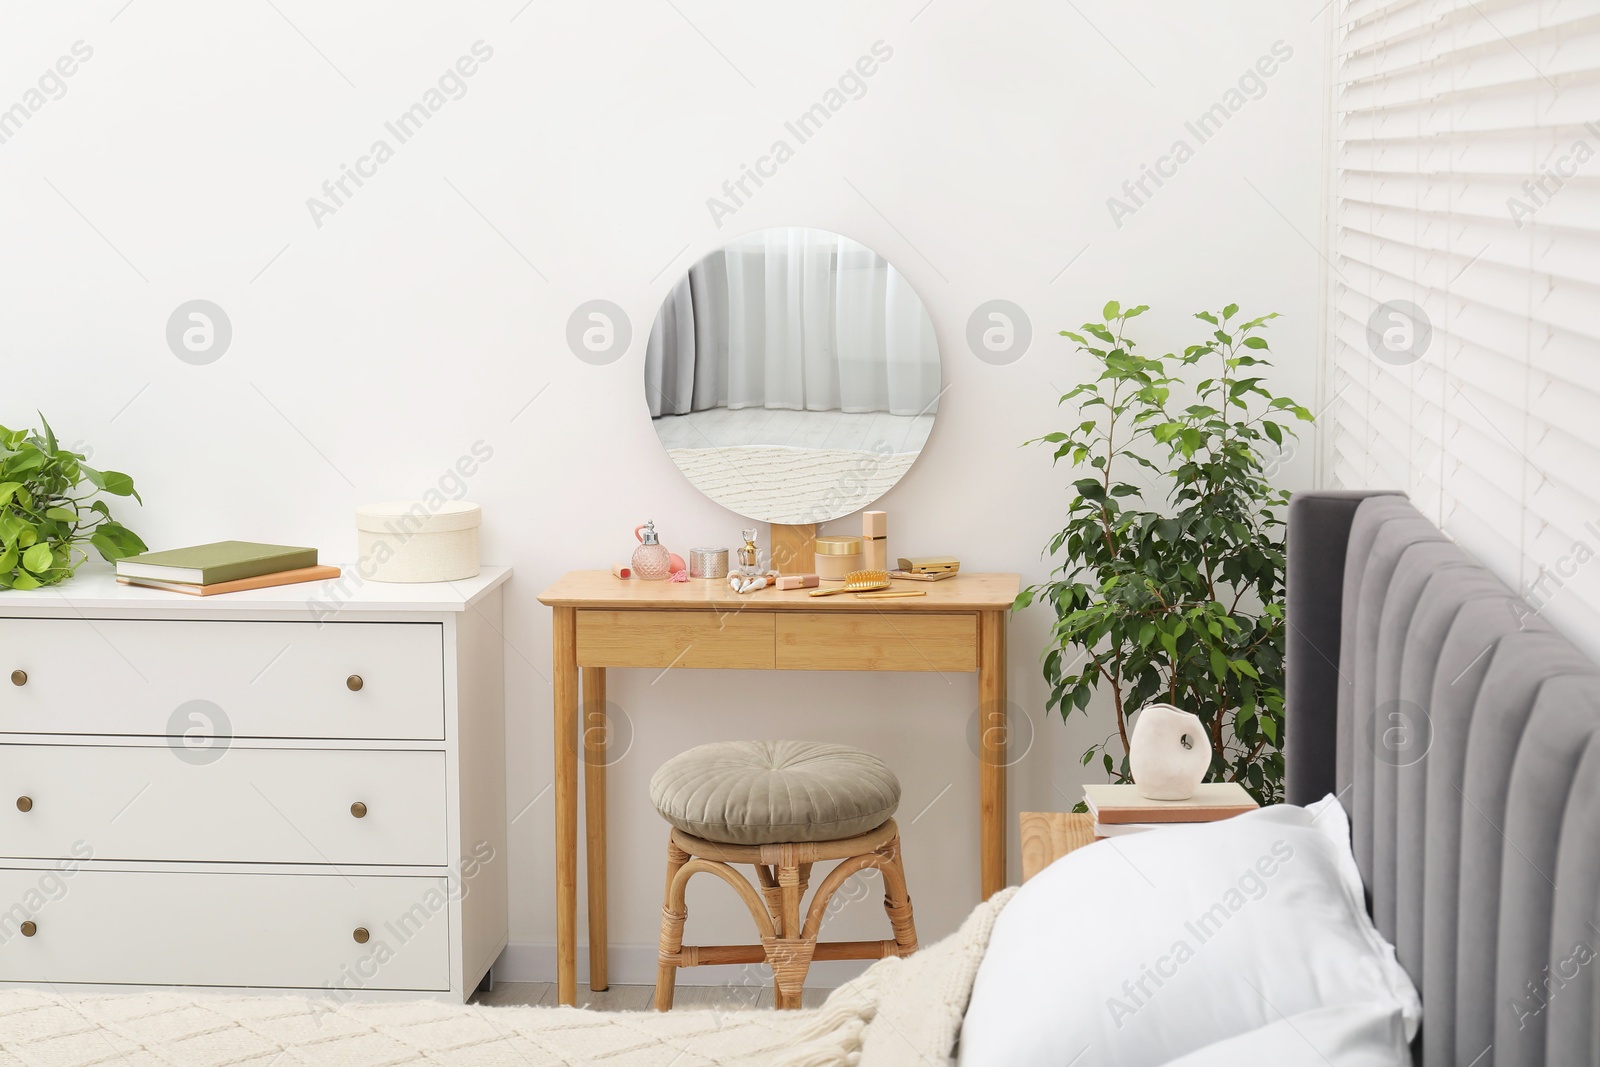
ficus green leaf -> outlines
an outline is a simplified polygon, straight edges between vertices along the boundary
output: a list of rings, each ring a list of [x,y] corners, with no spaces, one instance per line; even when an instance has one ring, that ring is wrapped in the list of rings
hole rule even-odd
[[[1087,361],[1088,373],[1062,400],[1073,429],[1037,439],[1086,476],[1073,481],[1063,528],[1049,537],[1047,551],[1058,564],[1050,580],[1017,597],[1017,609],[1043,603],[1056,615],[1044,661],[1048,711],[1118,717],[1104,740],[1083,754],[1086,766],[1096,755],[1111,780],[1127,780],[1127,762],[1120,743],[1130,715],[1154,700],[1172,701],[1214,724],[1211,780],[1240,780],[1264,804],[1282,798],[1283,573],[1282,530],[1287,494],[1271,485],[1286,429],[1262,414],[1284,412],[1309,421],[1311,413],[1291,399],[1275,397],[1264,374],[1268,362],[1245,353],[1267,351],[1267,341],[1256,334],[1274,315],[1242,321],[1237,304],[1194,315],[1212,331],[1166,355],[1145,357],[1126,328],[1147,306],[1102,308],[1102,321],[1063,334]],[[1114,691],[1117,699],[1090,705],[1093,692]]]

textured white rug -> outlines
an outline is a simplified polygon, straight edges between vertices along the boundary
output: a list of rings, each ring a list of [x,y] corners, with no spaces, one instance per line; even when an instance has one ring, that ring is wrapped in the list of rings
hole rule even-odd
[[[862,450],[814,449],[780,446],[733,446],[716,448],[670,449],[668,454],[696,488],[735,513],[777,523],[800,524],[822,521],[855,511],[878,499],[898,482],[918,457],[918,453]]]
[[[840,1063],[866,1067],[930,1067],[949,1063],[975,975],[996,916],[1014,891],[1007,890],[976,909],[957,933],[907,959],[885,959],[831,995],[823,1007],[809,1012],[733,1011],[602,1013],[570,1008],[482,1007],[422,1002],[334,1005],[325,1000],[278,996],[247,997],[170,992],[67,997],[44,991],[15,989],[0,993],[0,1066],[9,1067],[86,1067],[115,1064],[133,1067],[344,1067],[502,1067],[819,1067]]]
[[[160,993],[63,998],[19,990],[0,997],[0,1064],[34,1067],[84,1067],[115,1064],[136,1067],[219,1067],[223,1065],[362,1067],[421,1064],[484,1067],[550,1067],[582,1064],[699,1066],[770,1063],[794,1046],[794,1018],[766,1012],[601,1013],[569,1008],[475,1007],[426,1002],[349,1005],[329,1011],[325,1003],[279,996],[245,997]]]

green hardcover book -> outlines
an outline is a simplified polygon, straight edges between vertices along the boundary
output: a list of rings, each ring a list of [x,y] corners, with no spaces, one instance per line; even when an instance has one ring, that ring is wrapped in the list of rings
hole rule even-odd
[[[119,560],[115,568],[119,577],[155,579],[199,585],[210,585],[318,565],[317,549],[235,541],[223,541],[192,547],[145,553]]]

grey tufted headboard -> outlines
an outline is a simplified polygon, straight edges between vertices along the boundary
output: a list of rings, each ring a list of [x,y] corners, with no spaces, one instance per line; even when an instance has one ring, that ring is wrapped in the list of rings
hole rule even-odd
[[[1286,765],[1288,801],[1301,804],[1335,792],[1351,815],[1353,847],[1377,925],[1423,994],[1421,1061],[1426,1067],[1600,1064],[1600,671],[1519,598],[1396,493],[1310,492],[1293,497],[1288,522]]]

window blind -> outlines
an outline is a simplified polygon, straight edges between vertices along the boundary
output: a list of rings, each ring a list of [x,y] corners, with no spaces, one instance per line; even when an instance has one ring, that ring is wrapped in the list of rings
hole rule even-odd
[[[1330,317],[1324,478],[1344,488],[1404,488],[1422,510],[1592,655],[1600,657],[1600,0],[1336,0],[1332,71],[1333,139],[1329,236]]]

